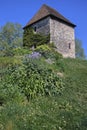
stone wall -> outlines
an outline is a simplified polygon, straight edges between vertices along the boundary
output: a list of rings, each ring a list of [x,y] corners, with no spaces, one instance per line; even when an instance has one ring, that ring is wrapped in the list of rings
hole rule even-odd
[[[55,46],[56,44],[57,50],[57,51],[63,55],[64,57],[68,57],[75,58],[75,45],[74,32],[74,28],[64,23],[60,22],[55,19],[50,19],[50,42],[54,42]]]
[[[54,42],[55,46],[56,44],[57,50],[57,51],[63,55],[63,57],[68,57],[75,58],[75,45],[74,32],[74,28],[70,26],[55,19],[50,18],[52,17],[48,17],[46,18],[41,20],[32,25],[33,29],[34,28],[36,32],[37,33],[46,34],[44,35],[50,34],[50,42]]]
[[[46,35],[50,33],[50,17],[48,17],[44,19],[39,21],[32,25],[33,28],[36,28],[36,33],[46,34],[44,35]]]

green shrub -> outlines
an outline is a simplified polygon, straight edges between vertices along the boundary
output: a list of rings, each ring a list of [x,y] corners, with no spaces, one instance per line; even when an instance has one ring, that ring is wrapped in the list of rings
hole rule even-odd
[[[16,47],[18,48],[9,48],[5,50],[2,50],[0,54],[0,56],[5,57],[9,57],[7,56],[12,57],[16,55],[16,56],[21,55],[33,53],[32,52],[30,49],[21,47]]]
[[[64,84],[61,78],[56,75],[57,74],[53,72],[52,69],[46,68],[46,66],[42,65],[40,62],[40,60],[32,60],[30,59],[26,62],[24,63],[26,64],[28,68],[27,67],[27,72],[29,76],[30,80],[29,85],[30,89],[35,92],[35,95],[54,95],[61,94],[64,87]],[[34,94],[30,95],[33,96],[33,95]]]
[[[5,74],[5,71],[9,66],[14,65],[20,65],[22,62],[22,57],[0,57],[0,75],[1,77],[4,72]]]
[[[48,45],[44,44],[46,45],[41,45],[36,48],[35,50],[40,51],[41,49],[41,53],[43,51],[51,51],[51,49]]]
[[[45,35],[37,33],[34,33],[34,32],[33,28],[28,28],[24,30],[23,41],[23,46],[26,47],[30,48],[30,47],[34,46],[36,49],[36,46],[49,43],[50,37],[50,35],[45,36]]]
[[[24,102],[25,101],[25,97],[23,93],[22,94],[22,89],[19,88],[19,85],[18,87],[15,83],[15,85],[10,83],[10,80],[8,79],[6,80],[4,80],[0,82],[0,105],[2,105],[10,101],[16,102],[21,103],[19,102]]]
[[[13,86],[13,90],[17,85],[19,89],[20,90],[21,90],[27,98],[29,100],[31,98],[33,98],[39,95],[54,95],[61,94],[64,87],[64,84],[62,80],[57,74],[52,71],[52,69],[47,68],[43,65],[41,65],[40,59],[34,60],[36,59],[31,60],[33,59],[29,59],[25,60],[23,65],[10,68],[8,72],[8,75],[6,75],[5,81],[3,80],[2,82],[5,82],[4,87],[4,88],[8,88],[10,85],[10,89],[12,85]]]
[[[13,50],[14,55],[18,55],[31,54],[32,52],[32,51],[26,48],[19,48],[21,47],[13,49]]]
[[[61,62],[64,63],[64,70],[65,68],[64,75],[65,84],[61,81],[62,82],[59,81],[63,79],[58,80],[54,79],[55,75],[56,75],[53,71],[58,72],[56,71],[55,70],[55,64],[50,65],[45,62],[44,59],[40,58],[36,60],[34,59],[27,59],[29,58],[25,59],[23,65],[19,66],[18,65],[10,67],[6,73],[6,77],[1,79],[0,84],[0,97],[5,98],[5,104],[2,106],[0,106],[0,130],[86,130],[87,128],[87,61],[83,61],[75,59],[59,59],[60,66],[61,66]],[[31,90],[29,88],[33,89],[34,85],[34,81],[38,81],[40,80],[36,78],[40,78],[41,82],[44,81],[50,86],[49,79],[51,79],[52,83],[51,85],[54,85],[55,81],[55,80],[59,82],[57,83],[63,84],[64,88],[61,87],[62,90],[59,92],[60,89],[58,89],[59,94],[55,94],[51,92],[53,90],[49,88],[49,93],[46,88],[46,92],[45,96],[39,96],[42,95],[38,93],[36,94],[37,98],[34,97],[33,99],[28,102],[27,101],[27,100],[24,101],[25,97],[24,94],[28,95],[30,93],[26,93],[25,94],[25,89],[28,92]],[[30,80],[33,79],[31,83],[32,84],[33,81],[33,86],[30,86]],[[48,96],[50,91],[52,96]],[[52,74],[52,78],[50,78],[51,73]],[[30,87],[26,88],[28,84]],[[38,90],[34,88],[35,91]],[[21,98],[23,100],[18,100]],[[54,68],[50,68],[53,67],[54,65]],[[26,89],[23,88],[25,87]]]
[[[47,59],[49,58],[52,59],[57,60],[63,57],[61,56],[63,55],[59,54],[56,50],[55,52],[55,49],[50,47],[49,44],[47,45],[41,45],[36,48],[35,51],[39,52],[41,55]]]
[[[14,56],[13,49],[14,48],[8,47],[7,49],[3,50],[3,56],[5,57],[10,56],[8,57],[13,57]]]

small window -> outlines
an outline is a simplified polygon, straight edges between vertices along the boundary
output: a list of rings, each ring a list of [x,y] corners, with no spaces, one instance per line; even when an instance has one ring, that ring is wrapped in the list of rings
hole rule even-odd
[[[69,43],[69,49],[71,49],[71,43]]]
[[[34,29],[35,33],[37,29],[35,26]]]

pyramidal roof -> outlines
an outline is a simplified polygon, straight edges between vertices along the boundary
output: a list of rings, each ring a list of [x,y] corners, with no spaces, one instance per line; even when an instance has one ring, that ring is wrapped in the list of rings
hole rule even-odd
[[[71,26],[73,27],[77,26],[72,23],[58,12],[54,9],[44,4],[43,6],[42,4],[42,6],[39,10],[33,17],[26,25],[24,28],[25,28],[35,23],[48,16],[52,16],[70,25]]]

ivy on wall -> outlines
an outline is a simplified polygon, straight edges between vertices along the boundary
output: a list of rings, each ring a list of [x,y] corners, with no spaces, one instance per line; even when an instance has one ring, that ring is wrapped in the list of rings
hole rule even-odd
[[[37,33],[34,33],[34,32],[32,28],[27,28],[24,30],[23,39],[23,46],[25,47],[29,47],[29,48],[33,46],[36,48],[36,46],[39,46],[40,45],[49,43],[50,39],[50,35],[46,35],[48,36]]]

